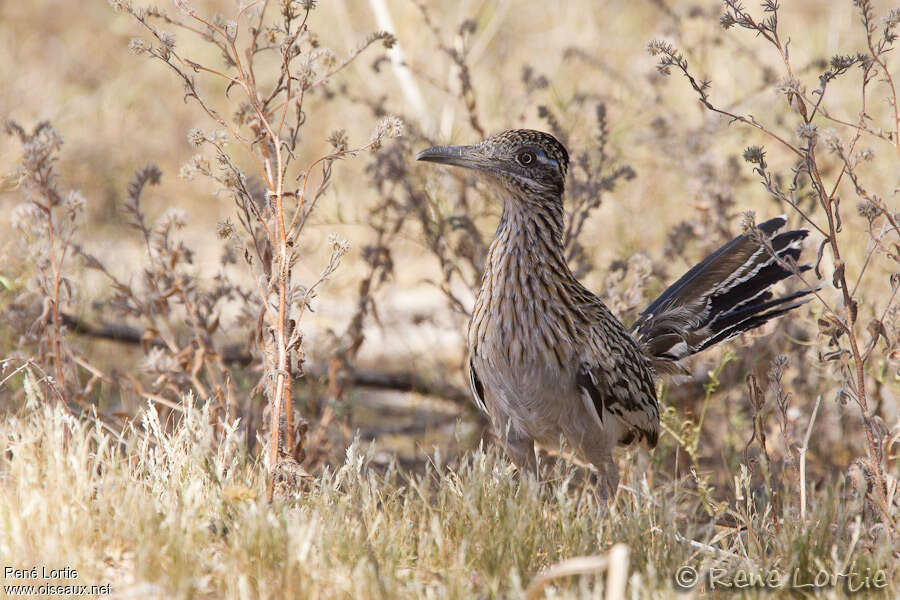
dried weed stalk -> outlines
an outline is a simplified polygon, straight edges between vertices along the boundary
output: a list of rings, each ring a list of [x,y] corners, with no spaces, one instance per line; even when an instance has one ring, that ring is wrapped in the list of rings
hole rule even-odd
[[[287,440],[295,440],[292,383],[295,373],[302,373],[302,329],[297,325],[318,285],[332,272],[349,245],[337,239],[332,243],[331,256],[318,281],[306,287],[294,281],[293,268],[301,256],[297,250],[301,234],[316,203],[329,184],[334,160],[379,147],[385,139],[399,136],[403,125],[395,118],[383,118],[367,143],[351,147],[343,131],[337,131],[328,138],[333,150],[300,168],[294,166],[300,148],[301,132],[308,119],[305,99],[318,91],[368,47],[379,41],[388,48],[395,42],[392,35],[382,32],[371,34],[343,60],[321,45],[306,23],[316,2],[285,0],[277,3],[261,0],[242,4],[232,19],[203,16],[186,1],[176,1],[180,13],[175,17],[158,8],[136,8],[129,0],[111,0],[113,7],[129,14],[149,32],[150,40],[134,39],[130,49],[166,65],[184,85],[185,98],[194,101],[219,129],[210,133],[197,129],[188,134],[192,144],[211,152],[213,161],[200,153],[182,170],[185,176],[203,175],[216,181],[235,199],[240,228],[222,227],[222,235],[237,242],[253,275],[260,304],[258,342],[265,368],[257,389],[264,389],[269,413],[269,438],[266,461],[271,475],[280,466],[302,459],[302,447],[282,449],[282,430]],[[218,48],[223,64],[216,68],[190,59],[176,48],[176,38],[163,25],[197,36]],[[266,189],[262,201],[251,193],[252,181],[238,166],[227,145],[236,144],[252,160],[256,176]],[[202,92],[196,74],[225,81],[225,97],[216,101]],[[272,74],[259,65],[266,55],[277,56],[279,65]],[[229,117],[216,104],[229,103],[233,115]],[[321,171],[315,188],[309,188],[315,170]],[[268,495],[273,495],[274,477],[269,477]],[[240,101],[230,100],[234,91],[240,95]]]
[[[36,346],[34,361],[21,359],[43,374],[39,380],[49,388],[53,397],[64,404],[74,400],[82,401],[90,394],[98,379],[92,374],[85,385],[80,384],[79,366],[91,372],[97,373],[66,341],[67,329],[63,320],[63,310],[73,299],[73,285],[65,272],[74,247],[73,241],[85,203],[84,197],[77,191],[63,191],[60,187],[56,170],[57,154],[63,142],[62,138],[49,122],[41,122],[29,132],[14,121],[6,121],[5,128],[7,133],[18,138],[22,145],[22,160],[11,179],[22,192],[26,200],[13,211],[12,223],[20,236],[17,243],[27,265],[34,270],[33,275],[12,290],[13,298],[3,309],[3,316],[11,322],[30,323],[18,345],[29,344]],[[3,363],[4,371],[16,360],[8,357]]]
[[[658,71],[667,75],[674,69],[684,74],[703,106],[708,110],[760,131],[794,158],[789,186],[769,168],[763,147],[751,145],[744,153],[744,159],[753,165],[767,192],[797,213],[807,225],[822,236],[815,273],[821,277],[823,255],[828,249],[832,262],[831,284],[840,292],[840,303],[836,305],[794,265],[789,265],[818,298],[824,311],[819,321],[820,333],[827,337],[830,350],[821,354],[820,360],[834,364],[842,379],[840,402],[852,401],[859,407],[868,455],[857,462],[869,481],[869,495],[886,523],[894,528],[891,506],[896,499],[897,479],[885,473],[887,430],[871,403],[872,357],[876,347],[882,348],[885,357],[896,358],[897,331],[895,320],[885,318],[896,313],[895,303],[900,276],[896,246],[900,238],[897,215],[884,199],[864,184],[858,167],[875,156],[871,150],[860,148],[860,140],[867,137],[885,141],[900,160],[900,120],[896,85],[885,60],[897,37],[895,30],[900,22],[900,11],[892,10],[878,23],[869,0],[854,0],[865,35],[865,50],[851,55],[835,55],[811,92],[799,79],[792,64],[788,44],[779,27],[778,3],[773,0],[762,1],[763,19],[758,20],[736,0],[725,0],[720,23],[724,29],[738,28],[750,30],[774,48],[783,67],[784,79],[776,86],[791,117],[784,121],[798,121],[794,131],[782,131],[747,114],[740,114],[721,107],[711,98],[711,81],[695,77],[683,55],[672,44],[654,40],[648,46],[650,53],[659,57]],[[839,187],[847,181],[858,198],[858,213],[869,236],[869,250],[854,279],[848,274],[846,237]],[[884,259],[883,264],[890,272],[888,302],[879,309],[874,309],[866,327],[871,340],[864,346],[859,322],[861,281],[877,255]],[[844,118],[828,112],[824,103],[830,84],[856,67],[862,72],[857,118]],[[889,104],[887,123],[882,129],[873,125],[869,106],[876,93]],[[836,160],[839,169],[831,182],[826,177],[828,160]],[[786,398],[776,393],[786,423]],[[839,126],[849,133],[824,131],[824,126]],[[805,198],[813,199],[806,207]]]

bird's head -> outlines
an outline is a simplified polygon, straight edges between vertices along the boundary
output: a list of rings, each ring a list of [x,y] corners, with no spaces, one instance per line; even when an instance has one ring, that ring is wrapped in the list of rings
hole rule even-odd
[[[517,196],[521,195],[560,198],[564,190],[568,163],[568,154],[564,146],[552,135],[540,131],[523,129],[505,131],[474,145],[450,146],[436,146],[423,150],[416,155],[416,160],[446,164],[477,170],[486,181]]]

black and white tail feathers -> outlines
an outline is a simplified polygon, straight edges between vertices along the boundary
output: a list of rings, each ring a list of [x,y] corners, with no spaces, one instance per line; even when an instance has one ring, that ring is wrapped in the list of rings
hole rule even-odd
[[[667,289],[641,313],[632,327],[632,332],[659,373],[679,371],[678,361],[754,328],[809,301],[810,289],[775,298],[769,288],[792,275],[792,271],[779,264],[767,249],[750,236],[741,235],[728,242],[691,269]],[[778,233],[786,224],[786,218],[780,215],[757,226],[779,258],[796,264],[801,253],[801,242],[808,234],[808,230],[796,230]],[[810,270],[810,265],[797,265],[800,272]]]

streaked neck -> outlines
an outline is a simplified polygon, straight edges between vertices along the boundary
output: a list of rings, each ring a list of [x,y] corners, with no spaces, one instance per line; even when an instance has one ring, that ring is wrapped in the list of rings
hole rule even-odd
[[[533,206],[517,199],[504,199],[503,212],[497,231],[489,250],[484,276],[469,329],[469,347],[473,354],[493,348],[511,363],[529,363],[533,360],[541,360],[545,353],[555,354],[560,364],[566,348],[572,345],[575,335],[577,310],[571,294],[578,285],[566,263],[562,244],[563,218],[561,206],[554,207],[548,203]]]
[[[493,263],[501,260],[504,254],[514,254],[518,260],[510,266],[524,266],[530,263],[543,264],[551,263],[560,273],[569,273],[565,262],[562,238],[564,229],[564,215],[561,201],[548,198],[531,198],[525,199],[514,197],[508,192],[500,193],[503,204],[502,215],[490,249],[489,266],[500,266]]]

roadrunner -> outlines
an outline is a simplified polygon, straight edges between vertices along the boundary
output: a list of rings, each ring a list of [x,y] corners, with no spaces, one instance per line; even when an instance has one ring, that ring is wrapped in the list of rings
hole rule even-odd
[[[566,263],[562,237],[564,225],[563,196],[568,165],[568,152],[552,135],[534,130],[512,130],[470,146],[437,146],[421,151],[415,159],[477,170],[502,203],[502,215],[488,254],[484,274],[468,330],[469,369],[472,392],[479,407],[487,413],[510,458],[522,469],[536,469],[535,442],[547,448],[558,448],[561,437],[579,457],[593,464],[600,473],[604,494],[616,491],[619,473],[612,457],[613,447],[641,442],[654,447],[659,436],[659,414],[655,386],[656,375],[678,371],[680,360],[758,326],[806,302],[807,290],[774,299],[769,287],[793,274],[788,266],[797,262],[807,230],[778,232],[787,222],[782,216],[758,225],[759,236],[739,235],[700,262],[666,290],[642,312],[629,331],[598,298],[578,281]],[[771,249],[759,243],[764,238]]]

